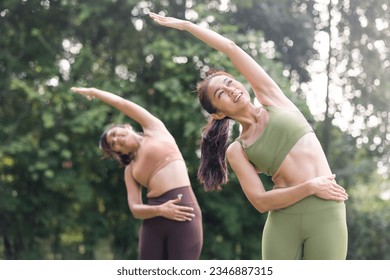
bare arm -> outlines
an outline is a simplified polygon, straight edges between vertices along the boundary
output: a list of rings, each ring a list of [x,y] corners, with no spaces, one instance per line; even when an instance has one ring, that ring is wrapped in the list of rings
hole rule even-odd
[[[141,187],[134,179],[131,173],[131,167],[127,166],[125,170],[125,180],[127,191],[127,195],[129,208],[135,218],[140,219],[149,219],[155,217],[161,216],[172,220],[179,221],[191,221],[194,216],[193,212],[195,210],[191,207],[181,206],[177,204],[181,201],[181,198],[179,197],[173,200],[170,200],[160,205],[146,205],[142,203],[142,196]]]
[[[71,90],[75,92],[85,96],[90,100],[97,98],[102,101],[110,105],[119,110],[135,121],[141,125],[143,129],[151,128],[157,126],[161,126],[161,121],[145,109],[137,104],[131,101],[109,92],[102,90],[94,88],[90,88],[72,87]]]
[[[287,107],[295,109],[295,105],[285,96],[279,87],[270,77],[260,65],[249,55],[232,41],[229,39],[209,29],[185,20],[182,20],[171,17],[166,17],[158,15],[154,13],[149,13],[150,17],[156,22],[161,25],[168,27],[187,31],[211,47],[226,54],[236,68],[245,78],[251,85],[255,93],[258,100],[264,105],[274,105],[282,107]]]
[[[246,158],[242,153],[242,149],[239,143],[235,142],[229,146],[227,153],[227,157],[230,165],[235,173],[246,196],[251,203],[259,212],[263,213],[272,210],[280,209],[290,206],[311,195],[315,195],[321,198],[330,200],[343,201],[347,199],[348,197],[344,189],[335,182],[333,177],[318,177],[298,185],[285,188],[274,189],[270,191],[266,191],[254,167]]]

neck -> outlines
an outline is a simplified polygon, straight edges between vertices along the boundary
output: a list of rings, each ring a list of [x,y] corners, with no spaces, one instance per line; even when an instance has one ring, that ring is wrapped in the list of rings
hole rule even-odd
[[[140,134],[135,133],[135,137],[134,135],[135,141],[135,151],[139,151],[137,150],[141,147],[144,140],[144,136],[138,135]]]
[[[239,122],[241,125],[243,129],[242,128],[242,133],[243,133],[247,130],[254,125],[258,124],[261,120],[260,115],[261,117],[262,107],[260,106],[256,106],[252,104],[249,108],[249,110],[245,110],[245,112],[239,116],[234,119]]]
[[[133,132],[133,134],[128,136],[132,139],[129,139],[129,143],[127,144],[126,148],[128,152],[129,153],[133,153],[134,155],[137,153],[141,146],[143,142],[144,138],[143,136],[138,134],[138,133]]]

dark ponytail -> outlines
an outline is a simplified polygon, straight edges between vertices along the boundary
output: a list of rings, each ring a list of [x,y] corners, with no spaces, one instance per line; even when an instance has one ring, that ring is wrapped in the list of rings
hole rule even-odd
[[[217,120],[210,117],[207,125],[203,128],[201,141],[200,145],[201,151],[200,165],[198,169],[198,180],[203,184],[205,191],[221,190],[221,185],[228,182],[228,171],[226,159],[226,151],[228,146],[228,142],[230,126],[230,118],[226,117],[220,120]],[[217,109],[213,105],[207,94],[209,83],[212,78],[221,75],[232,77],[231,75],[223,71],[212,69],[206,73],[206,78],[197,85],[197,93],[201,106],[210,114],[217,113]]]
[[[226,152],[228,145],[228,141],[230,126],[230,118],[225,118],[221,120],[217,120],[210,117],[208,124],[203,129],[203,131],[200,145],[201,151],[200,165],[198,169],[198,179],[204,187],[205,191],[221,190],[220,185],[224,184],[228,182],[228,171],[226,159]]]

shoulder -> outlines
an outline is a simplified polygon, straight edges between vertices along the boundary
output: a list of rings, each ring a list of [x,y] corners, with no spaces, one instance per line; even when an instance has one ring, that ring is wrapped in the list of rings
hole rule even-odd
[[[124,169],[124,175],[127,179],[128,176],[132,176],[132,163],[128,164]]]
[[[125,167],[124,172],[125,184],[127,188],[131,187],[132,186],[139,186],[139,185],[135,179],[133,175],[132,168],[133,163],[131,163]]]
[[[147,120],[142,123],[141,124],[143,130],[154,130],[163,128],[165,126],[162,120],[154,115],[150,113],[149,112]]]
[[[241,158],[243,156],[245,157],[244,151],[242,147],[240,142],[237,140],[235,141],[229,145],[226,151],[226,155],[229,161],[230,162],[237,159]]]
[[[124,174],[125,180],[135,180],[133,174],[133,162],[134,164],[133,160],[131,163],[127,165],[124,169]]]
[[[152,125],[145,127],[143,127],[144,136],[153,138],[160,139],[158,138],[168,139],[172,140],[173,138],[172,134],[170,132],[163,122],[161,120],[157,119],[156,118],[156,122]]]
[[[239,176],[247,176],[248,174],[248,170],[250,170],[254,167],[246,155],[245,151],[241,145],[238,141],[234,141],[234,142],[230,144],[227,150],[226,155],[229,163],[232,168],[238,177]]]

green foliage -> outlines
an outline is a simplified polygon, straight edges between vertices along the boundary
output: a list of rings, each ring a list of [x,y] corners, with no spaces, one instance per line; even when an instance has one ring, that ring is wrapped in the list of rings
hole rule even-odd
[[[370,184],[362,185],[356,185],[350,193],[351,197],[348,210],[349,244],[348,259],[382,260],[386,260],[390,259],[390,238],[388,233],[390,229],[390,187],[389,182],[378,178]]]
[[[317,51],[313,48],[315,29],[311,15],[304,10],[297,8],[301,5],[306,7],[307,3],[312,1],[288,1],[284,0],[280,1],[265,0],[261,1],[252,0],[241,1],[232,1],[237,7],[237,12],[232,15],[231,19],[231,23],[240,26],[240,31],[244,34],[252,30],[264,30],[264,41],[272,41],[275,45],[277,51],[282,54],[275,59],[281,61],[286,70],[290,72],[291,78],[294,74],[297,74],[299,82],[306,82],[310,80],[310,74],[307,70],[307,65],[310,59],[316,55]]]
[[[197,22],[207,22],[210,27],[223,33],[251,54],[277,82],[308,118],[312,119],[299,89],[297,94],[291,92],[291,79],[303,82],[309,79],[306,67],[314,54],[312,47],[313,31],[308,15],[296,8],[296,1],[234,1],[226,7],[215,1],[192,1],[193,7],[186,6],[186,1],[143,1],[129,0],[107,1],[33,1],[5,0],[0,10],[0,25],[3,30],[0,42],[0,259],[137,259],[139,221],[133,218],[128,208],[122,170],[113,161],[103,160],[97,144],[102,131],[112,123],[130,121],[121,114],[98,101],[90,102],[70,92],[71,86],[92,86],[113,92],[144,106],[163,121],[174,136],[187,163],[191,180],[203,213],[204,237],[203,259],[261,259],[261,234],[266,216],[257,212],[246,199],[234,174],[230,174],[230,181],[220,193],[205,193],[196,179],[200,130],[207,121],[194,93],[196,84],[210,67],[223,69],[237,75],[230,62],[222,55],[185,33],[157,26],[145,15],[149,10],[165,12],[173,16],[183,17],[189,9],[197,12]],[[356,139],[332,127],[332,148],[329,157],[342,183],[352,190],[355,185],[369,186],[373,183],[368,179],[374,170],[369,148],[357,149]],[[351,238],[351,258],[389,258],[376,247],[387,240],[381,235],[388,226],[376,212],[356,207],[361,203],[356,199],[350,212]],[[370,223],[378,229],[377,233],[360,231],[363,223],[361,212],[368,213]],[[370,243],[356,242],[364,234],[371,236]],[[383,203],[381,208],[376,208],[384,217],[387,204]],[[373,206],[383,201],[373,200]],[[313,121],[314,127],[323,125]],[[232,129],[237,135],[237,125]],[[366,251],[369,245],[373,252]],[[366,133],[375,132],[367,128]]]

